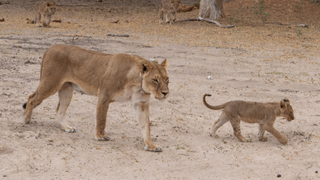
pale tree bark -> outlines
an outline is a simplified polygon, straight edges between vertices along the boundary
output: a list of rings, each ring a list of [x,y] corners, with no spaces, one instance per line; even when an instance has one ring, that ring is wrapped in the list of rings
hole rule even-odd
[[[212,20],[217,19],[220,15],[221,13],[222,17],[226,16],[224,15],[223,6],[223,0],[201,0],[200,2],[199,19],[208,19]]]

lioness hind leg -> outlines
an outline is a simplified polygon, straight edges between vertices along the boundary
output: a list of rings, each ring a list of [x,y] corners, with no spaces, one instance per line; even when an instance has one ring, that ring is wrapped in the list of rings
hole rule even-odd
[[[249,142],[251,141],[245,138],[241,135],[240,123],[241,121],[240,117],[236,117],[230,120],[230,121],[234,130],[234,134],[240,141],[245,142]]]
[[[229,120],[225,113],[223,112],[219,118],[214,124],[212,128],[212,131],[210,135],[212,138],[212,136],[217,137],[219,136],[217,134],[216,136],[216,131],[227,122],[229,121]]]
[[[65,116],[67,109],[71,101],[73,93],[73,89],[71,85],[71,83],[64,83],[62,87],[60,89],[58,93],[59,93],[59,103],[56,111],[57,111],[58,118],[61,124],[61,127],[64,131],[73,133],[74,132],[76,131],[76,128],[69,126],[68,122],[66,121]]]
[[[286,137],[277,130],[271,125],[265,125],[264,127],[266,131],[267,131],[276,137],[280,143],[285,144],[287,144],[288,141]]]
[[[263,124],[259,124],[259,135],[258,133],[259,137],[258,136],[259,141],[265,142],[266,140],[267,142],[267,138],[265,137],[264,136],[265,131],[264,126]]]

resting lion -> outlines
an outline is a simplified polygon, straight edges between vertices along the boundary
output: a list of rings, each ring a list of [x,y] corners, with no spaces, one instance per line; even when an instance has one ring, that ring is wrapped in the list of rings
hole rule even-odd
[[[168,87],[169,79],[167,71],[167,59],[160,64],[155,61],[151,62],[139,56],[133,56],[126,54],[106,54],[84,49],[76,46],[68,45],[54,45],[45,52],[41,65],[40,82],[35,92],[30,95],[28,101],[24,106],[25,110],[24,114],[25,124],[30,122],[33,109],[41,103],[45,99],[58,92],[59,98],[59,102],[56,111],[63,130],[70,132],[75,132],[75,128],[70,126],[66,120],[65,115],[73,94],[73,89],[84,94],[93,95],[98,97],[95,132],[95,139],[104,141],[109,139],[105,132],[107,112],[111,102],[123,102],[131,100],[135,110],[138,123],[143,135],[145,146],[145,150],[154,151],[162,151],[161,147],[153,144],[150,134],[149,107],[150,95],[153,94],[155,98],[160,100],[168,98],[169,94],[169,89]]]
[[[229,121],[234,129],[234,134],[240,141],[245,142],[250,141],[241,135],[240,124],[241,120],[248,123],[259,123],[259,141],[267,141],[267,137],[264,137],[265,130],[272,134],[277,138],[279,142],[283,144],[287,144],[287,138],[277,130],[273,127],[276,117],[283,117],[290,121],[294,120],[293,110],[288,99],[284,99],[279,102],[281,103],[262,103],[256,102],[236,101],[232,101],[216,106],[212,106],[207,103],[205,97],[208,96],[212,96],[209,94],[205,94],[203,97],[203,103],[210,109],[215,110],[219,110],[224,109],[224,110],[219,119],[214,124],[212,130],[211,136],[217,136],[215,133],[222,125]]]
[[[43,20],[42,23],[43,27],[50,27],[51,18],[54,14],[56,10],[56,2],[52,3],[48,2],[40,1],[34,4],[34,10],[36,14],[35,21],[36,25],[38,23],[37,27],[41,27],[41,15],[43,19],[47,19],[45,20]]]
[[[181,2],[181,0],[176,0],[178,1],[173,0],[167,1],[168,0],[163,0],[160,2],[159,15],[160,13],[160,18],[159,23],[161,24],[163,21],[163,16],[165,12],[166,18],[166,22],[168,23],[169,21],[171,25],[176,19],[176,13]]]

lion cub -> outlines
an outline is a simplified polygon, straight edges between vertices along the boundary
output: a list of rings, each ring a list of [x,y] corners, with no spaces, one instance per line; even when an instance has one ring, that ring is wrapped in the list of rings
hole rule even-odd
[[[159,24],[160,22],[160,25],[163,21],[163,15],[165,12],[166,16],[166,20],[167,24],[169,21],[171,25],[176,19],[176,11],[177,11],[179,6],[181,2],[181,0],[176,0],[178,1],[172,0],[170,1],[162,0],[160,4],[159,12],[160,16]]]
[[[250,141],[241,135],[240,124],[241,120],[248,123],[259,123],[259,141],[267,141],[267,137],[264,137],[265,130],[272,134],[277,138],[279,142],[283,144],[287,144],[287,138],[277,130],[273,127],[276,117],[283,117],[290,121],[294,120],[293,110],[288,99],[284,99],[279,102],[281,103],[261,103],[257,102],[237,101],[232,101],[216,106],[212,106],[207,103],[205,99],[206,96],[212,96],[209,94],[205,94],[203,97],[203,104],[210,109],[215,110],[219,110],[224,109],[219,119],[214,124],[212,130],[211,136],[217,136],[215,133],[222,125],[229,121],[234,129],[234,134],[240,141],[245,142]]]
[[[36,25],[38,23],[37,27],[41,27],[41,16],[43,16],[43,19],[47,19],[45,20],[43,20],[42,23],[43,27],[50,27],[51,17],[56,11],[56,2],[53,3],[40,1],[34,5],[34,9],[36,13],[35,21]]]

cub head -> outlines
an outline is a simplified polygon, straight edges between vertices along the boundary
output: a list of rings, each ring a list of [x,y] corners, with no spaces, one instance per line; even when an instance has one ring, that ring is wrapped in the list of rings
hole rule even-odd
[[[169,79],[167,71],[167,60],[165,60],[160,64],[156,61],[151,62],[147,60],[143,59],[141,63],[140,69],[142,81],[142,86],[143,90],[147,93],[152,93],[155,97],[155,98],[160,100],[168,98],[169,94],[169,90],[168,86],[169,82]]]
[[[286,99],[282,99],[280,102],[280,108],[281,116],[285,118],[289,121],[295,120],[294,119],[294,114],[291,104],[290,106],[290,102],[289,100],[285,98]]]
[[[176,11],[177,11],[180,3],[181,3],[181,0],[176,0],[178,1],[172,0],[171,1],[171,3],[170,1],[172,8]]]
[[[45,6],[47,10],[50,15],[54,15],[54,14],[56,11],[56,2],[52,3],[50,3],[49,1],[45,3]]]

